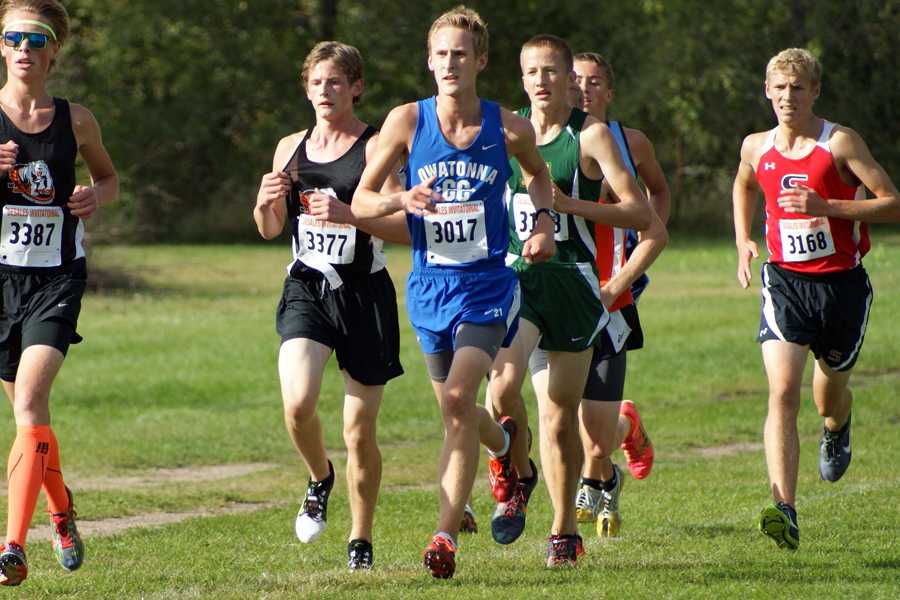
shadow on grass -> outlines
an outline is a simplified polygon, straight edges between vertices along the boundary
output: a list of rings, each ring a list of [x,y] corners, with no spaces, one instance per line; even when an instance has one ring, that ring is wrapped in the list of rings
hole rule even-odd
[[[144,279],[134,272],[108,265],[90,265],[88,270],[87,291],[91,293],[104,294],[112,294],[145,292],[154,290]]]
[[[900,571],[900,559],[886,559],[888,560],[870,561],[863,563],[866,568],[873,569],[895,570]]]
[[[744,526],[721,524],[690,524],[680,528],[686,537],[695,538],[714,539],[714,538],[739,535],[745,532],[747,528]]]

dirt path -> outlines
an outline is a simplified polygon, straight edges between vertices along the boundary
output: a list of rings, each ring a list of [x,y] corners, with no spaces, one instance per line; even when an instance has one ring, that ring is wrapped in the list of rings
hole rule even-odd
[[[277,468],[279,465],[268,463],[240,463],[234,464],[213,465],[194,467],[156,469],[137,473],[133,475],[105,477],[82,477],[76,473],[72,474],[66,473],[66,482],[71,484],[73,490],[105,491],[141,487],[150,487],[166,483],[214,481],[245,476],[259,472]],[[0,483],[0,495],[6,495],[7,488],[5,480]]]
[[[126,517],[120,517],[91,521],[78,521],[78,528],[83,537],[88,538],[114,535],[136,528],[145,528],[162,526],[178,523],[189,519],[248,513],[266,509],[280,505],[276,503],[235,503],[220,508],[195,510],[183,512],[166,512],[148,513]],[[29,531],[27,540],[48,540],[50,536],[49,524],[32,527]]]

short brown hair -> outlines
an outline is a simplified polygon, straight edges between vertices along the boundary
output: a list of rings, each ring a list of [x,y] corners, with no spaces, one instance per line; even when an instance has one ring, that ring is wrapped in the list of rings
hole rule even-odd
[[[3,0],[0,4],[0,22],[4,21],[9,13],[15,10],[32,12],[45,19],[55,34],[55,40],[58,44],[62,45],[69,35],[69,19],[68,14],[64,6],[56,0]]]
[[[531,48],[544,47],[548,48],[562,55],[565,65],[570,72],[573,67],[573,54],[570,46],[565,40],[557,36],[550,34],[538,34],[529,39],[521,48],[520,54]]]
[[[307,87],[309,72],[319,63],[329,60],[333,60],[351,84],[363,79],[363,63],[361,54],[356,47],[336,41],[324,41],[316,44],[306,57],[302,67],[301,76],[304,86]],[[353,103],[358,103],[361,98],[361,94],[353,98]]]
[[[812,53],[805,49],[797,48],[788,48],[780,52],[769,60],[766,69],[766,80],[771,73],[776,71],[785,72],[794,72],[802,76],[806,76],[813,85],[820,83],[822,74],[822,68],[820,63]]]
[[[489,36],[487,24],[477,12],[462,5],[458,5],[438,17],[432,24],[428,33],[427,46],[430,54],[430,40],[435,31],[445,27],[453,27],[465,30],[472,33],[475,56],[487,55],[489,47]]]
[[[598,65],[604,70],[607,82],[607,87],[610,89],[614,89],[615,81],[613,68],[609,62],[604,57],[597,53],[593,52],[583,52],[575,55],[574,58],[575,62],[583,61],[584,62],[592,62]]]

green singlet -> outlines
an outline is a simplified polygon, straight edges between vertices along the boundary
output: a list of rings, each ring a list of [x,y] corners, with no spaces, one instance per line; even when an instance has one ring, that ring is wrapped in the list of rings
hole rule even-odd
[[[578,109],[573,109],[568,122],[558,136],[549,143],[538,146],[539,152],[549,167],[551,179],[566,195],[592,202],[599,201],[602,180],[593,180],[586,177],[580,170],[580,134],[588,114]],[[556,254],[550,262],[541,265],[554,264],[594,263],[596,251],[593,223],[581,217],[552,211],[555,227]],[[530,236],[534,223],[534,207],[524,186],[521,167],[514,157],[510,162],[513,173],[508,182],[510,193],[509,217],[510,221],[510,254],[520,255],[523,243]],[[520,259],[514,266],[517,270],[533,268]],[[530,118],[530,107],[516,111],[521,117]]]
[[[542,334],[540,347],[549,351],[579,352],[591,347],[597,335],[608,322],[608,315],[600,300],[600,285],[595,262],[596,248],[593,223],[579,216],[551,211],[555,224],[556,253],[550,261],[532,265],[521,259],[522,246],[531,234],[535,220],[535,209],[524,186],[521,167],[515,158],[510,161],[513,173],[509,181],[509,206],[510,242],[507,260],[519,275],[524,300],[520,316],[536,325]],[[580,135],[588,114],[574,108],[566,125],[554,140],[537,148],[548,165],[552,181],[565,195],[591,202],[599,201],[602,180],[591,180],[580,170]],[[527,108],[517,111],[520,116],[529,118],[531,111]]]

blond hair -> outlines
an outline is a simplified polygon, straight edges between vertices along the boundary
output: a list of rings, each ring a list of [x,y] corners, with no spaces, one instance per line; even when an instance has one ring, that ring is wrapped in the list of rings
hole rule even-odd
[[[55,40],[58,44],[62,45],[69,35],[69,19],[68,14],[64,6],[56,0],[4,0],[0,5],[0,22],[5,21],[8,14],[16,10],[35,13],[45,20],[52,29],[55,35]]]
[[[363,78],[363,63],[361,54],[356,47],[336,41],[324,41],[316,44],[304,60],[301,72],[301,78],[305,88],[308,83],[309,72],[319,63],[329,60],[333,60],[342,73],[346,76],[348,81],[351,85]],[[361,94],[353,98],[354,104],[359,102]]]
[[[805,49],[797,48],[789,48],[782,51],[770,59],[766,67],[766,79],[768,79],[771,73],[776,72],[790,73],[793,72],[808,79],[814,85],[820,83],[822,74],[822,68],[820,63],[812,53]]]
[[[432,35],[438,30],[445,27],[452,27],[462,29],[472,34],[475,56],[487,55],[489,47],[489,36],[487,24],[477,12],[462,5],[458,5],[438,17],[432,24],[428,33],[427,46],[430,54],[431,47],[430,43]]]

